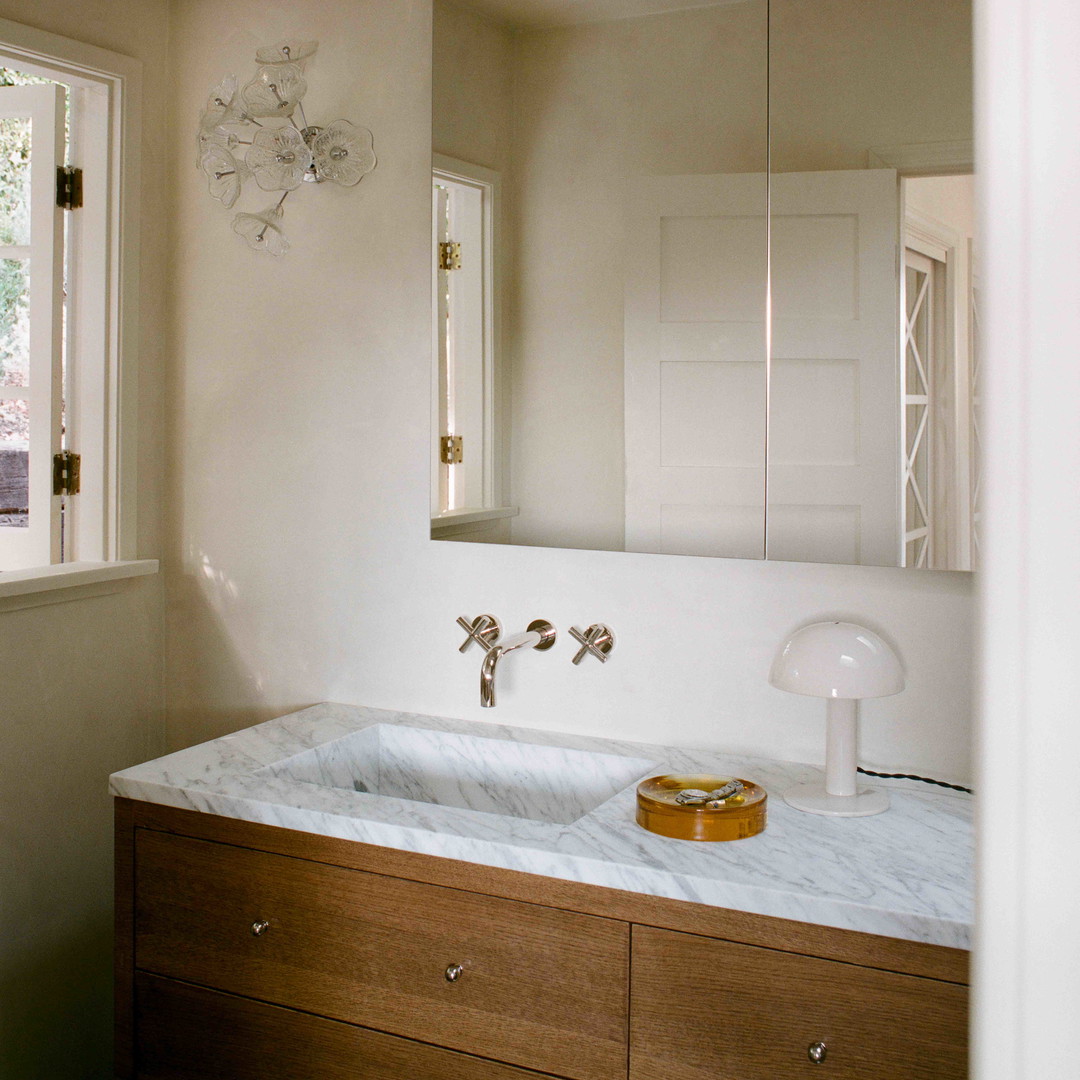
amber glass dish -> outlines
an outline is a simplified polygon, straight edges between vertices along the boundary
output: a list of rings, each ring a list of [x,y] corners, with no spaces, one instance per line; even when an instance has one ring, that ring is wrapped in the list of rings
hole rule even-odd
[[[709,775],[679,775],[667,774],[643,780],[637,787],[637,823],[650,831],[669,838],[699,841],[725,841],[746,838],[760,833],[766,828],[766,791],[756,783],[740,778],[744,790],[716,804],[680,804],[677,800],[680,792],[692,789],[708,792],[721,788],[735,777]]]

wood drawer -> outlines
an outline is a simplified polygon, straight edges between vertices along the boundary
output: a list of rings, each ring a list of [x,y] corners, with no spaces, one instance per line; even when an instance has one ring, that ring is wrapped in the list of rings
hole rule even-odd
[[[442,1080],[542,1080],[540,1074],[287,1009],[141,973],[136,980],[136,1010],[139,1017],[136,1080],[389,1080],[436,1077]]]
[[[680,1080],[715,1080],[719,1077],[822,1080],[964,1080],[967,1076],[967,990],[964,986],[652,928],[633,927],[630,1080],[650,1080],[659,1075],[679,1075]],[[809,1059],[808,1047],[819,1041],[826,1045],[825,1060],[817,1065]]]
[[[135,968],[540,1070],[587,1080],[607,1080],[626,1076],[628,925],[610,920],[149,830],[136,831]],[[444,972],[455,963],[464,969],[458,981],[448,982]],[[260,936],[251,931],[259,920],[269,925]]]

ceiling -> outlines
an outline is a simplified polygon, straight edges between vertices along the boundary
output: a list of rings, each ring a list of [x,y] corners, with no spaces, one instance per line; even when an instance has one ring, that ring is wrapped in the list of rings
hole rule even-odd
[[[719,6],[726,4],[743,2],[743,0],[453,0],[460,6],[468,7],[516,29],[538,29],[645,16],[675,11]]]

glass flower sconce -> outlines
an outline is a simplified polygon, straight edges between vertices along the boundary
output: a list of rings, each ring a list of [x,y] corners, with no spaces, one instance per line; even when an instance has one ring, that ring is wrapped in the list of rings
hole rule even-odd
[[[275,204],[260,212],[235,214],[232,228],[254,250],[282,256],[290,247],[282,227],[285,199],[305,183],[331,182],[347,187],[355,186],[376,164],[371,131],[340,118],[322,127],[308,123],[302,102],[307,89],[303,66],[317,50],[317,42],[284,42],[256,51],[257,74],[241,88],[236,77],[231,75],[212,91],[200,120],[197,138],[197,163],[207,178],[211,196],[231,210],[251,180],[259,191],[281,193]]]

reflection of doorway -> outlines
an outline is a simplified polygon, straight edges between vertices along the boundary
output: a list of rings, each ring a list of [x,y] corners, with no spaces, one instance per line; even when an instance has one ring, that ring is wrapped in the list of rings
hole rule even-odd
[[[904,566],[940,569],[972,569],[974,562],[974,518],[972,477],[975,471],[974,376],[974,323],[972,269],[974,234],[974,183],[972,175],[904,178],[904,261],[902,278],[901,367],[902,390],[900,467],[903,480],[901,539]]]

